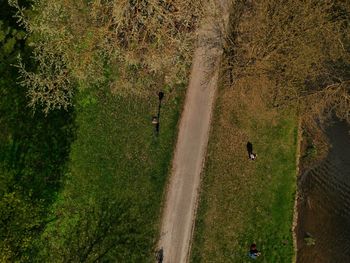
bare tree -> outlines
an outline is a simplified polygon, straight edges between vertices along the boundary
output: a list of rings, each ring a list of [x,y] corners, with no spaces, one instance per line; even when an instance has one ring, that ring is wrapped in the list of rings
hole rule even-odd
[[[271,87],[272,100],[271,104],[277,107],[293,104],[299,106],[301,116],[308,120],[325,118],[335,114],[340,118],[350,122],[350,102],[349,98],[350,64],[350,2],[334,0],[324,1],[309,0],[303,1],[290,1],[266,0],[268,1],[240,1],[243,11],[235,15],[236,19],[232,20],[231,32],[228,40],[230,44],[226,52],[229,57],[229,66],[233,76],[237,78],[248,75],[264,75],[275,82],[277,86]]]

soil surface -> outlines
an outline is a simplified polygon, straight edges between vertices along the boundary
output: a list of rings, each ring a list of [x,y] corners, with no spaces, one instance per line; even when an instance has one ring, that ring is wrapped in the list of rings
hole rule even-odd
[[[304,263],[346,263],[350,262],[350,144],[349,125],[342,122],[338,122],[327,129],[327,134],[332,147],[327,157],[314,167],[305,172],[301,177],[299,181],[298,219],[297,232],[297,262]]]
[[[217,87],[219,65],[222,54],[223,32],[223,25],[227,24],[228,14],[228,0],[218,0],[215,6],[217,13],[211,10],[213,19],[205,19],[198,33],[198,46],[195,51],[193,63],[183,111],[181,117],[177,142],[172,165],[172,171],[167,190],[165,205],[163,213],[161,233],[157,248],[162,249],[164,263],[179,263],[188,261],[198,199],[198,192],[200,185],[200,176],[204,163],[210,128],[210,124],[215,96]]]

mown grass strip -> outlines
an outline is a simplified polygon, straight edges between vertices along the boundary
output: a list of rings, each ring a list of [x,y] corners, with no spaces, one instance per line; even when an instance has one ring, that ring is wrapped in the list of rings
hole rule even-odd
[[[196,225],[192,256],[192,262],[251,262],[247,255],[251,243],[256,243],[258,248],[263,253],[256,262],[291,262],[293,255],[292,229],[293,206],[296,183],[296,169],[295,158],[297,138],[297,122],[295,110],[291,109],[276,110],[268,106],[264,96],[264,90],[266,86],[271,84],[267,80],[255,79],[238,80],[234,89],[222,88],[219,93],[208,150],[207,161],[203,177],[201,198]],[[246,146],[248,141],[252,142],[254,151],[259,155],[256,161],[249,161]]]

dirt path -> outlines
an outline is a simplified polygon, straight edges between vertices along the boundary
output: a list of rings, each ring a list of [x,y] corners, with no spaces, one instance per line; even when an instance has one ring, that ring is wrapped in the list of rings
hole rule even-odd
[[[158,247],[163,249],[164,263],[178,263],[187,262],[189,257],[190,249],[198,198],[198,192],[200,184],[200,176],[204,162],[210,127],[211,118],[218,78],[218,67],[222,53],[222,30],[219,29],[228,23],[228,4],[229,0],[217,0],[218,3],[212,11],[216,9],[218,15],[211,15],[212,19],[211,18],[204,22],[198,33],[199,41],[199,45],[195,52],[192,69],[183,112],[181,117],[177,143],[174,156],[172,172],[169,183],[163,215],[162,222],[161,234]]]

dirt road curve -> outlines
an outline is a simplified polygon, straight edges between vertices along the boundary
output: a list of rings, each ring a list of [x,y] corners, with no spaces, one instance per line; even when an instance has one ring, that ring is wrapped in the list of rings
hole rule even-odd
[[[218,1],[216,7],[218,15],[211,15],[212,19],[208,19],[201,27],[199,31],[199,45],[195,52],[192,69],[183,112],[181,117],[177,143],[173,161],[173,167],[168,187],[162,221],[161,235],[158,243],[158,247],[163,249],[164,263],[180,263],[188,261],[189,254],[197,204],[200,181],[200,174],[203,167],[209,132],[212,112],[218,77],[218,65],[220,61],[222,53],[222,49],[220,44],[222,40],[220,36],[223,32],[218,29],[227,24],[228,12],[227,0]]]

